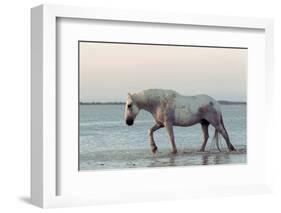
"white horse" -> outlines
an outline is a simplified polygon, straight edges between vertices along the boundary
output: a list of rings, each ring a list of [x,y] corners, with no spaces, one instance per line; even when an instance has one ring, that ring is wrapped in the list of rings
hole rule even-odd
[[[125,109],[125,118],[126,124],[130,126],[133,125],[135,118],[141,109],[145,110],[151,113],[155,121],[155,125],[148,130],[150,144],[152,152],[156,154],[157,148],[153,136],[153,132],[163,127],[165,127],[168,133],[170,142],[172,146],[172,153],[176,155],[177,151],[174,137],[173,126],[183,126],[185,127],[200,123],[203,134],[203,142],[200,151],[204,151],[209,137],[208,130],[209,123],[215,128],[214,140],[215,138],[217,146],[220,152],[218,144],[218,132],[223,136],[230,151],[235,151],[234,147],[230,142],[228,134],[224,126],[220,106],[218,102],[212,98],[206,95],[184,96],[172,90],[154,89],[144,90],[144,91],[132,94],[129,93],[127,99]]]

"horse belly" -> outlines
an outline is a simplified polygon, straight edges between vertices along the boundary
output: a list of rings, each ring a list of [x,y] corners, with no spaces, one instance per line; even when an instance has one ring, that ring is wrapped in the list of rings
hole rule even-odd
[[[174,118],[174,122],[173,122],[175,126],[190,126],[195,124],[199,122],[199,120],[197,116],[189,110],[186,108],[182,108],[180,109],[176,109],[175,111]]]

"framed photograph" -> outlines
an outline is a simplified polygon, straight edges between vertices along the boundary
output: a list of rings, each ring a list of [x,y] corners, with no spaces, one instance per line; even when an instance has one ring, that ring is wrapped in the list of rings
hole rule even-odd
[[[165,14],[136,11],[106,10],[77,7],[42,5],[31,10],[32,72],[32,130],[31,195],[32,203],[41,207],[74,206],[104,203],[135,202],[150,200],[163,200],[203,196],[263,193],[271,191],[270,148],[270,127],[273,99],[272,92],[273,82],[272,51],[273,21],[268,19],[206,16],[179,14]]]
[[[245,164],[247,154],[246,131],[247,116],[246,107],[247,47],[226,47],[175,45],[134,43],[100,42],[92,41],[78,41],[79,59],[79,171],[94,170],[153,167],[229,164]],[[208,143],[209,135],[214,135],[212,142]],[[221,100],[219,102],[206,94],[209,94]],[[199,137],[202,133],[202,145]],[[222,144],[220,135],[226,144]],[[155,141],[159,141],[159,150]],[[189,129],[178,127],[190,127],[194,127]],[[127,126],[135,125],[134,129]],[[168,138],[163,132],[168,132]],[[214,145],[218,151],[213,150]],[[106,63],[109,59],[110,63]]]

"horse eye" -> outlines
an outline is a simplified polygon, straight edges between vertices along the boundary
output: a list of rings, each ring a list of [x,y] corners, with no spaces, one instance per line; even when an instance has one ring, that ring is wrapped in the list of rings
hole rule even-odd
[[[128,108],[131,108],[132,106],[132,104],[128,104]]]

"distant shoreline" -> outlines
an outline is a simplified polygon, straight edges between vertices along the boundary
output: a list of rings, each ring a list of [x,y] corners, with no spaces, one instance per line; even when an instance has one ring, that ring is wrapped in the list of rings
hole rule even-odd
[[[125,102],[80,102],[80,105],[125,105]],[[222,105],[245,105],[248,103],[241,101],[233,101],[219,100],[218,102]]]

